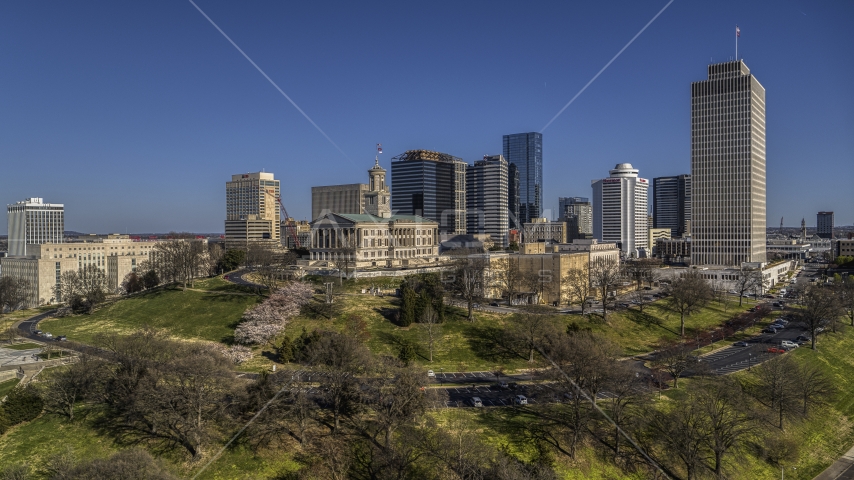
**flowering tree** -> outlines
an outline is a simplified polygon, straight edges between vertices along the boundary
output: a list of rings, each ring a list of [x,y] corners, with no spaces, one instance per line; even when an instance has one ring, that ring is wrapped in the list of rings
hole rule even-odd
[[[310,301],[314,292],[310,285],[302,282],[291,282],[282,288],[274,292],[262,303],[246,311],[243,316],[243,320],[235,330],[235,342],[245,345],[254,344],[265,344],[269,342],[283,331],[291,318],[299,314],[301,308]]]

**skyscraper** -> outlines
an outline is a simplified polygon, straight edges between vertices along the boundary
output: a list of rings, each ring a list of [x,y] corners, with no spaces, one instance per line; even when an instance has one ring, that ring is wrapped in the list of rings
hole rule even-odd
[[[593,232],[592,215],[592,206],[588,198],[582,197],[559,197],[559,218],[567,224],[567,241],[578,239],[590,238]]]
[[[638,177],[638,170],[628,163],[621,163],[609,172],[611,177],[592,181],[593,195],[593,237],[604,243],[617,243],[625,257],[638,257],[641,249],[648,249],[648,180]]]
[[[250,242],[265,241],[272,243],[280,242],[280,224],[281,218],[278,200],[280,193],[279,180],[274,180],[274,173],[258,172],[233,175],[231,181],[226,182],[226,208],[225,237],[227,245],[240,246],[246,247]]]
[[[691,145],[692,205],[692,248],[691,261],[693,265],[740,266],[744,263],[764,263],[766,259],[766,161],[765,90],[741,60],[708,65],[708,79],[692,83],[692,136]]]
[[[653,228],[670,228],[672,238],[680,237],[690,233],[691,211],[691,175],[679,175],[678,176],[658,177],[653,179]]]
[[[817,217],[817,235],[822,238],[827,238],[829,239],[833,237],[834,217],[834,212],[818,212]]]
[[[473,165],[468,166],[466,174],[466,196],[467,234],[489,234],[492,240],[496,245],[507,246],[509,225],[508,220],[508,162],[499,154],[494,156],[484,156],[483,160],[476,161]]]
[[[516,166],[519,172],[520,186],[519,211],[519,223],[529,223],[534,218],[542,217],[542,187],[543,183],[542,176],[542,134],[534,132],[503,135],[503,155],[506,160]]]
[[[8,256],[26,256],[26,246],[47,243],[62,243],[64,231],[64,204],[45,204],[42,198],[29,198],[23,201],[7,206],[8,222]]]
[[[466,234],[466,172],[467,164],[461,159],[448,154],[425,150],[411,150],[392,158],[391,171],[392,176],[391,195],[392,210],[397,214],[419,215],[439,223],[439,233]]]
[[[508,223],[510,229],[520,230],[522,227],[519,217],[520,179],[519,174],[519,170],[515,164],[508,162]]]

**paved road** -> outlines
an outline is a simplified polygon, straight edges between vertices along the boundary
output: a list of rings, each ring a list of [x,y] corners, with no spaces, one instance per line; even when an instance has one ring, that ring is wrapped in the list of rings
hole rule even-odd
[[[854,446],[851,449],[824,471],[814,478],[814,480],[854,480]]]
[[[51,316],[57,311],[55,310],[51,310],[35,316],[23,321],[18,324],[18,329],[22,331],[26,337],[36,339],[40,339],[40,337],[35,336],[34,332],[37,330],[38,323],[42,320]]]
[[[228,274],[224,275],[224,279],[238,285],[245,286],[253,288],[266,288],[262,285],[252,282],[247,280],[242,277],[252,271],[248,269],[240,269],[242,270],[235,271]]]
[[[791,321],[787,327],[775,334],[761,334],[747,340],[749,346],[730,346],[707,355],[701,357],[700,361],[706,363],[714,373],[723,375],[747,369],[780,354],[767,352],[768,348],[779,345],[782,340],[794,341],[800,335],[806,333],[806,329],[801,325]]]

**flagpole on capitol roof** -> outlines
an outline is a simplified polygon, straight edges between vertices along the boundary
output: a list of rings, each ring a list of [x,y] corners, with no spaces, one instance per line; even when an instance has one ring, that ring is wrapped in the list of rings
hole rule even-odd
[[[736,61],[738,61],[738,39],[740,35],[740,30],[738,26],[736,26]]]

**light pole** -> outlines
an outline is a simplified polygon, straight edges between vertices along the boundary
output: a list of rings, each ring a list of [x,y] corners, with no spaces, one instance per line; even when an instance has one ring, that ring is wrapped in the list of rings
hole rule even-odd
[[[748,353],[748,371],[751,371],[751,360],[752,354],[750,353]]]

